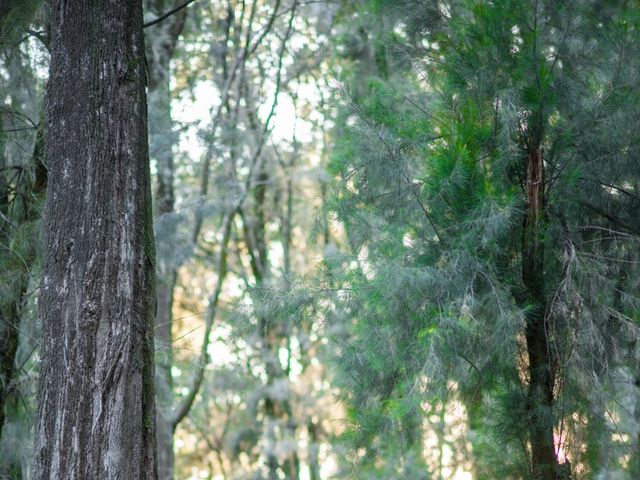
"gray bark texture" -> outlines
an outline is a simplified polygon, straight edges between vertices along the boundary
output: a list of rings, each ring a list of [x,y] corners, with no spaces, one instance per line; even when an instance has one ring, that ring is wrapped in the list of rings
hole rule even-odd
[[[34,479],[53,479],[157,479],[155,452],[155,427],[153,345],[153,321],[155,305],[154,246],[149,175],[142,5],[140,0],[52,0],[51,5],[51,56],[46,125],[46,152],[49,174],[45,220],[44,270],[38,308],[43,331],[35,438]]]

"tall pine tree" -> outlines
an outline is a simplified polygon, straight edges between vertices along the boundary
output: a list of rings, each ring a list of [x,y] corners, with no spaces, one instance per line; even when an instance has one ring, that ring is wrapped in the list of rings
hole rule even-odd
[[[347,87],[332,168],[340,181],[329,207],[343,224],[352,258],[335,259],[333,273],[350,295],[340,295],[342,309],[355,317],[338,359],[354,426],[350,434],[356,446],[366,449],[361,464],[384,477],[416,478],[411,468],[421,468],[422,411],[439,402],[462,401],[475,434],[473,460],[478,478],[531,478],[548,480],[597,471],[626,452],[613,452],[606,412],[620,400],[616,392],[637,370],[637,259],[639,183],[638,146],[638,14],[630,2],[509,0],[499,2],[410,0],[372,3],[359,15],[363,42],[379,68],[364,81],[357,61],[348,66],[360,87]]]

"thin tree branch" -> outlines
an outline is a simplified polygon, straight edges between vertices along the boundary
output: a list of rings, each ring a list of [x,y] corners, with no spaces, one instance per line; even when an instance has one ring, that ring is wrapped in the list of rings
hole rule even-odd
[[[628,224],[619,218],[615,216],[610,214],[604,210],[588,202],[584,201],[579,201],[580,205],[584,206],[596,214],[608,220],[612,223],[618,226],[624,228],[627,232],[624,233],[631,233],[636,235],[640,235],[639,231],[631,225]]]
[[[146,28],[157,24],[164,20],[170,16],[178,12],[186,7],[197,0],[187,0],[187,1],[164,14],[157,18],[144,24],[142,28]]]
[[[228,247],[233,219],[238,209],[235,209],[228,213],[225,219],[223,238],[221,244],[217,267],[218,277],[217,283],[211,299],[205,322],[205,330],[198,363],[195,374],[192,379],[192,384],[187,394],[177,408],[171,422],[174,431],[179,423],[186,417],[189,412],[203,381],[206,368],[210,360],[208,350],[210,337],[213,326],[222,289],[227,272],[227,259]]]

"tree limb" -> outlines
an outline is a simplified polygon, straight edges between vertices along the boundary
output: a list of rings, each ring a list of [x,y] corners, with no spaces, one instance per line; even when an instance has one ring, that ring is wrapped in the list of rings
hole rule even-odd
[[[157,24],[164,20],[170,16],[178,12],[186,7],[197,0],[187,0],[187,1],[164,14],[155,19],[148,22],[144,23],[143,28],[146,28]]]

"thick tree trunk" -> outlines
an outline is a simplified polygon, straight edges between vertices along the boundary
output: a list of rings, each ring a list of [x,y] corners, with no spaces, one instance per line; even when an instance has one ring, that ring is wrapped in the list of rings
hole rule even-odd
[[[158,475],[160,480],[169,480],[173,479],[174,465],[173,436],[174,432],[173,417],[173,382],[171,370],[173,364],[172,345],[172,321],[173,293],[176,280],[175,237],[175,224],[171,216],[174,211],[174,170],[173,147],[175,142],[171,112],[170,63],[178,37],[183,29],[187,10],[183,9],[147,31],[147,39],[151,49],[149,89],[149,116],[150,154],[157,166],[156,212],[159,229],[157,240],[157,310],[154,327],[156,358],[156,397],[157,413],[156,418]],[[147,0],[148,9],[156,18],[178,5],[179,0]]]
[[[46,153],[50,173],[45,218],[45,256],[39,312],[43,330],[37,417],[35,427],[34,479],[157,479],[155,452],[155,419],[153,375],[153,320],[155,304],[154,245],[152,226],[147,134],[144,55],[141,0],[53,0],[51,4],[51,59],[48,91]]]
[[[525,189],[526,205],[523,223],[522,254],[522,277],[526,292],[526,301],[530,309],[528,314],[525,332],[529,363],[529,386],[528,390],[529,434],[531,447],[532,473],[536,480],[555,480],[558,465],[553,442],[553,391],[554,377],[549,338],[550,334],[546,317],[546,308],[544,274],[544,247],[543,230],[545,198],[544,193],[544,164],[542,148],[538,146],[528,154],[527,175]]]

